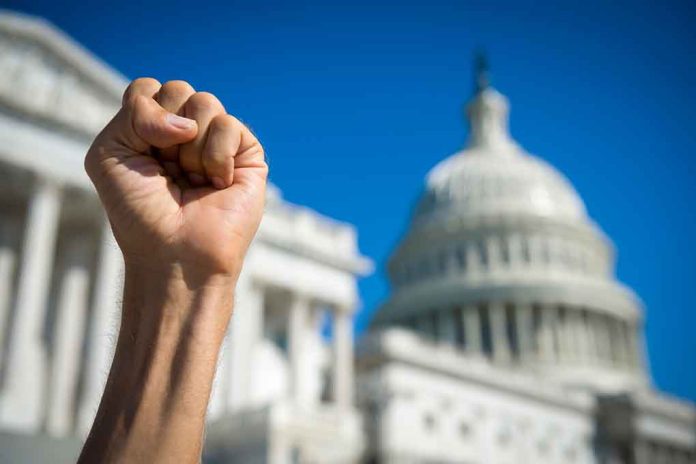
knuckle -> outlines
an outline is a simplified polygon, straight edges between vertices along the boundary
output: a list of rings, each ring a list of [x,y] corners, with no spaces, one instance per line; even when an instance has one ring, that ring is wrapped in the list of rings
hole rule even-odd
[[[220,114],[214,117],[211,122],[211,128],[217,131],[233,131],[238,129],[239,122],[232,115],[226,114]]]
[[[141,77],[133,80],[127,87],[123,95],[122,102],[124,106],[130,102],[139,89],[148,88],[156,88],[160,86],[160,82],[155,79],[150,77]]]
[[[187,82],[183,80],[171,80],[163,84],[161,88],[160,93],[164,93],[176,95],[184,95],[195,92],[194,91],[193,87]]]
[[[208,92],[197,92],[188,99],[186,106],[187,110],[196,111],[219,110],[222,108],[222,105],[218,99],[212,94]]]

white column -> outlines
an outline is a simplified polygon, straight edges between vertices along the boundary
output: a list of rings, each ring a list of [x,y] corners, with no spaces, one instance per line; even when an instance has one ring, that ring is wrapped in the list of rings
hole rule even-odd
[[[97,262],[90,318],[87,337],[89,345],[86,351],[84,392],[80,402],[78,422],[78,430],[83,436],[88,433],[94,419],[105,385],[115,348],[120,319],[120,302],[123,291],[123,261],[121,253],[113,237],[109,223],[105,221],[102,227]]]
[[[533,338],[533,327],[532,308],[530,305],[522,303],[515,308],[517,336],[520,360],[524,362],[532,359],[534,353]]]
[[[590,325],[589,324],[590,313],[583,309],[580,314],[579,322],[580,326],[581,342],[581,358],[584,364],[590,364],[594,362],[593,347],[593,338]]]
[[[293,295],[290,309],[289,322],[289,347],[291,387],[291,394],[293,399],[298,403],[306,403],[307,386],[305,382],[308,378],[307,354],[305,348],[307,337],[307,328],[309,324],[310,314],[310,303],[308,298],[303,295]]]
[[[75,425],[75,411],[77,388],[79,378],[81,361],[81,350],[85,332],[85,325],[89,301],[90,272],[89,271],[91,245],[90,238],[78,235],[70,239],[63,252],[60,287],[57,300],[51,366],[51,374],[46,428],[49,434],[59,437],[67,436],[73,432]]]
[[[488,237],[485,242],[488,261],[488,269],[491,271],[495,271],[501,267],[500,244],[500,239],[497,237]]]
[[[463,308],[463,317],[465,340],[465,348],[468,353],[474,355],[481,355],[482,350],[481,335],[481,324],[479,310],[478,306],[472,305]]]
[[[555,339],[555,333],[557,317],[556,308],[550,305],[544,305],[540,311],[540,320],[539,343],[538,342],[540,358],[547,362],[551,362],[557,360],[557,355]]]
[[[441,343],[453,347],[456,345],[456,329],[455,324],[456,324],[454,312],[451,308],[447,308],[440,311],[437,319],[438,323],[437,336],[437,340]]]
[[[498,303],[491,303],[488,308],[490,323],[494,361],[499,362],[508,362],[510,359],[510,348],[507,335],[506,316],[505,306]]]
[[[465,244],[465,248],[466,270],[467,274],[480,272],[481,266],[481,259],[479,247],[477,242],[469,240]]]
[[[611,346],[611,337],[609,329],[609,318],[603,315],[596,318],[597,329],[596,333],[598,334],[598,352],[600,356],[600,362],[605,365],[612,365],[612,360],[613,358]]]
[[[250,405],[252,383],[252,360],[255,346],[262,339],[263,333],[264,291],[263,287],[253,282],[243,273],[245,277],[240,279],[237,288],[237,294],[234,310],[231,321],[229,355],[229,374],[223,382],[227,397],[229,410],[238,410]]]
[[[570,336],[571,334],[570,329],[569,312],[567,308],[557,308],[556,327],[555,333],[558,349],[559,359],[565,361],[570,360],[572,356],[571,351],[571,341]]]
[[[581,322],[579,308],[572,307],[566,308],[567,332],[569,351],[570,358],[576,361],[582,359],[582,343]]]
[[[18,249],[17,245],[20,229],[17,218],[8,214],[3,216],[0,221],[0,364],[1,366],[4,358],[5,336],[7,332],[7,323],[9,322],[10,310],[14,287],[14,280]]]
[[[13,429],[31,432],[38,430],[43,415],[42,411],[45,404],[44,389],[47,372],[46,351],[42,341],[42,334],[54,254],[54,250],[60,211],[60,192],[57,186],[43,182],[38,184],[29,201],[19,273],[16,306],[16,313],[10,333],[10,341],[4,390],[0,399],[0,422]]]
[[[333,322],[334,322],[333,332],[334,358],[334,374],[333,378],[334,398],[337,405],[342,408],[348,408],[352,406],[354,394],[353,389],[354,376],[353,341],[353,334],[352,315],[350,311],[345,310],[341,311],[334,312]]]
[[[513,234],[508,237],[508,246],[510,261],[510,267],[514,269],[518,269],[523,266],[522,245],[522,236],[518,234]]]

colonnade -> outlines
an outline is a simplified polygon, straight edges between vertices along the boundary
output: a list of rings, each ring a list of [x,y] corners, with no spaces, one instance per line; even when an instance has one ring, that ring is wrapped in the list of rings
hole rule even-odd
[[[306,294],[293,289],[283,288],[257,281],[240,283],[240,295],[236,303],[235,316],[232,321],[230,343],[227,347],[227,361],[219,373],[220,390],[217,394],[228,399],[225,406],[218,405],[217,410],[236,410],[255,405],[251,374],[254,351],[264,339],[267,300],[271,294],[282,295],[282,310],[287,312],[285,322],[282,326],[283,339],[287,340],[286,352],[288,368],[288,390],[284,392],[285,398],[300,406],[310,407],[319,404],[322,394],[316,387],[316,382],[321,382],[322,373],[312,360],[312,350],[317,348],[311,343],[321,338],[321,328],[317,317],[325,311],[329,311],[331,324],[330,401],[340,408],[350,408],[353,403],[353,388],[354,378],[352,308],[347,306],[327,306]]]
[[[491,272],[518,271],[525,269],[560,271],[582,274],[602,276],[606,274],[609,268],[608,257],[598,248],[599,244],[592,244],[573,239],[552,235],[514,233],[488,236],[447,245],[443,250],[433,245],[418,256],[400,258],[401,265],[394,268],[392,279],[397,286],[412,284],[415,281],[451,273],[473,274]]]
[[[86,433],[95,415],[109,368],[117,333],[122,284],[122,259],[107,223],[101,218],[96,200],[86,192],[77,192],[47,181],[39,180],[31,184],[31,190],[0,206],[0,427],[31,433],[44,432],[57,436]],[[224,386],[224,397],[217,400],[225,411],[243,408],[252,401],[253,349],[262,339],[264,331],[264,302],[269,292],[277,289],[247,275],[231,326],[232,336],[226,341],[227,363],[220,368],[220,381]],[[320,336],[318,325],[311,323],[318,310],[328,307],[310,295],[287,288],[282,306],[287,313],[288,356],[291,388],[287,394],[299,404],[310,404],[317,399],[307,384],[308,379],[317,376],[307,352],[313,349],[305,343],[310,334]],[[334,303],[330,309],[332,325],[330,388],[330,401],[340,407],[349,408],[353,402],[353,348],[352,307]],[[94,211],[81,211],[72,204],[75,195],[81,195],[94,202]]]
[[[87,428],[93,418],[102,389],[111,354],[108,342],[98,343],[99,339],[113,332],[119,277],[121,272],[120,253],[110,251],[115,249],[108,224],[104,224],[100,231],[94,217],[71,225],[65,217],[66,192],[64,188],[47,180],[36,179],[27,197],[11,200],[17,202],[2,212],[0,224],[0,336],[2,375],[0,379],[0,424],[11,429],[29,432],[44,431],[59,437]]]
[[[632,369],[638,369],[642,360],[638,324],[585,308],[558,304],[532,304],[495,302],[484,304],[430,311],[421,315],[404,319],[402,323],[431,339],[462,348],[471,354],[486,356],[497,362],[570,362],[601,365]]]

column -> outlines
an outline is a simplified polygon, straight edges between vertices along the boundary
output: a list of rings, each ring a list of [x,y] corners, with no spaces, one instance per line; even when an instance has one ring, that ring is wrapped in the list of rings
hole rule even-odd
[[[82,343],[85,335],[84,330],[89,302],[90,270],[89,270],[91,243],[88,237],[78,235],[70,238],[63,251],[63,257],[60,270],[62,277],[57,298],[52,354],[50,388],[48,392],[49,402],[46,429],[49,434],[58,437],[67,436],[73,432],[75,425],[75,411],[77,388],[80,372]]]
[[[501,266],[500,245],[500,239],[497,237],[488,237],[485,243],[487,256],[488,260],[488,269],[492,271],[498,270]]]
[[[581,319],[579,309],[580,308],[573,307],[569,308],[566,308],[567,326],[568,328],[570,357],[576,361],[581,360],[583,356],[583,349],[582,345],[583,341],[583,335],[581,332]]]
[[[454,311],[450,308],[440,310],[437,320],[438,324],[437,335],[437,339],[440,343],[448,345],[452,347],[456,347],[456,335],[455,318]]]
[[[231,320],[228,359],[228,375],[223,381],[223,389],[227,398],[227,410],[236,411],[250,406],[253,375],[253,358],[255,346],[262,340],[263,334],[264,298],[265,289],[260,283],[252,282],[247,273],[243,271],[237,286],[237,295],[235,299],[235,308]]]
[[[481,268],[482,268],[481,261],[480,251],[477,242],[469,240],[465,244],[466,254],[465,252],[466,266],[466,273],[475,273],[480,272]]]
[[[120,315],[120,302],[123,291],[123,261],[121,253],[113,237],[109,223],[105,221],[102,226],[91,307],[91,315],[89,323],[87,339],[89,344],[86,351],[85,370],[85,383],[78,413],[78,431],[85,436],[89,431],[95,416],[103,392],[114,351],[118,332]]]
[[[489,310],[493,351],[493,360],[496,362],[506,362],[510,361],[510,347],[507,332],[506,316],[505,305],[498,303],[493,303],[489,305]]]
[[[522,236],[518,234],[514,234],[508,237],[508,246],[510,261],[510,267],[514,269],[519,269],[523,265],[522,240]]]
[[[626,368],[631,368],[632,366],[631,346],[630,325],[628,322],[622,320],[620,324],[622,335],[621,339],[622,343],[623,365]]]
[[[10,340],[4,389],[0,401],[0,422],[14,429],[29,432],[38,431],[44,405],[44,389],[47,372],[46,352],[42,342],[42,333],[52,268],[56,236],[60,211],[60,191],[56,185],[46,182],[40,182],[35,188],[29,201],[25,226],[17,289],[16,314],[10,332]]]
[[[352,313],[347,310],[340,310],[334,313],[333,341],[334,349],[334,374],[333,378],[334,396],[335,401],[338,407],[343,408],[350,408],[353,403],[354,392],[353,391],[354,373],[353,365],[354,361],[353,356],[353,334]]]
[[[522,303],[515,308],[516,322],[516,327],[519,351],[519,357],[522,362],[530,361],[533,357],[534,352],[533,339],[533,327],[532,308],[529,304]]]
[[[529,256],[529,264],[532,269],[539,269],[543,263],[541,247],[541,240],[539,236],[535,235],[529,235],[527,240],[527,244]]]
[[[4,355],[5,340],[4,338],[7,333],[7,325],[9,321],[14,285],[14,279],[18,248],[18,237],[20,233],[20,229],[17,218],[10,214],[2,216],[0,220],[0,366],[2,366]]]
[[[635,323],[631,323],[628,327],[629,347],[630,365],[634,370],[639,366],[640,354],[640,350],[638,344],[638,329]]]
[[[572,357],[570,339],[571,334],[569,328],[570,324],[569,317],[569,312],[567,308],[562,307],[556,309],[557,313],[556,322],[555,333],[558,350],[559,360],[566,361]]]
[[[547,362],[552,362],[557,360],[557,353],[555,339],[555,333],[557,318],[556,307],[549,305],[545,305],[540,308],[540,326],[539,335],[540,339],[538,344],[539,348],[539,354],[541,359]]]
[[[465,340],[465,348],[468,354],[480,356],[482,351],[481,332],[481,325],[479,309],[476,305],[470,305],[463,308],[463,317]]]
[[[289,320],[289,344],[291,396],[298,404],[307,403],[307,386],[304,381],[308,378],[308,360],[305,351],[305,343],[307,339],[307,327],[309,323],[310,313],[310,303],[308,298],[303,295],[293,295],[290,311]]]
[[[596,331],[598,338],[597,348],[600,359],[600,363],[606,365],[612,365],[612,356],[610,340],[609,324],[609,318],[603,315],[599,315],[596,320]]]

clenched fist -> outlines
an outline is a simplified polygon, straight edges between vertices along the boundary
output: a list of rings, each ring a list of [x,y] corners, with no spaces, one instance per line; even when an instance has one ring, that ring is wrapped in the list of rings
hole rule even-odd
[[[132,82],[123,96],[122,108],[94,141],[85,159],[85,167],[99,194],[126,262],[155,269],[161,266],[176,266],[184,273],[207,275],[222,274],[237,277],[242,260],[259,224],[262,214],[268,169],[261,144],[245,125],[228,113],[218,99],[210,93],[197,92],[185,81],[171,81],[162,85],[152,78],[141,78]]]

